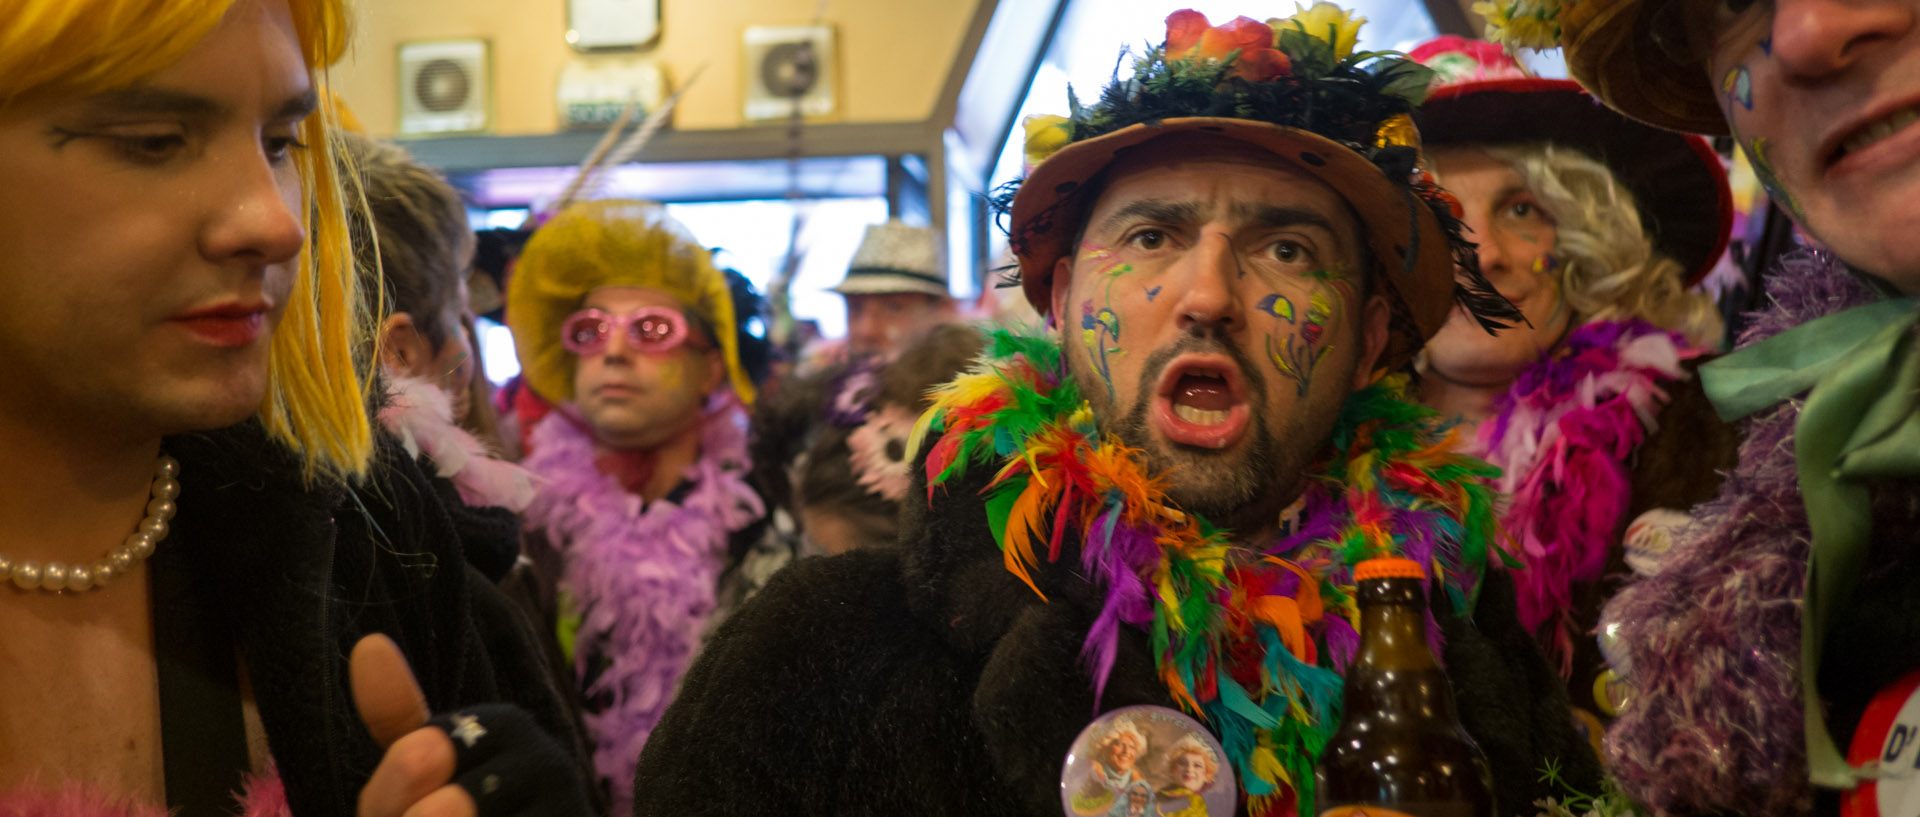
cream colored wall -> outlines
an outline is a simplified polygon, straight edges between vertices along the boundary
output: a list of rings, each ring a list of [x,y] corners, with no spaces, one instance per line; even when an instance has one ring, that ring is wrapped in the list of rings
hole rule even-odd
[[[561,67],[580,55],[565,43],[565,0],[357,0],[355,45],[346,59],[332,70],[331,81],[371,133],[391,136],[397,124],[396,69],[398,44],[413,40],[483,38],[492,41],[495,134],[551,133],[560,127],[554,92]],[[838,110],[831,120],[849,122],[912,122],[929,118],[978,0],[826,0],[825,20],[836,27]],[[815,0],[662,0],[662,33],[655,45],[643,52],[665,62],[670,83],[676,84],[704,63],[705,71],[676,111],[675,126],[683,130],[743,127],[741,33],[749,25],[798,25],[812,22]]]

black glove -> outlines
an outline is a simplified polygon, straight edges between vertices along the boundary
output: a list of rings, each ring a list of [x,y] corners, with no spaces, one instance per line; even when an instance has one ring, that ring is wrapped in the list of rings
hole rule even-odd
[[[514,705],[484,704],[432,717],[428,723],[447,732],[455,749],[456,766],[452,782],[466,790],[476,804],[479,817],[583,817],[593,814],[584,786],[568,754],[540,728],[530,714]]]

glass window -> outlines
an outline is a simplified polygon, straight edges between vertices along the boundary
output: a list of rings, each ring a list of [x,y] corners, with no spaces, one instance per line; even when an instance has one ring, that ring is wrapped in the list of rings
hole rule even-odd
[[[764,295],[788,254],[795,213],[801,217],[798,243],[803,257],[790,289],[790,309],[796,320],[815,320],[826,337],[844,337],[846,324],[844,303],[840,295],[827,290],[841,282],[868,225],[886,222],[889,208],[883,196],[790,201],[785,199],[667,204],[668,212],[687,226],[703,244],[725,250],[717,260],[724,266],[740,270]]]

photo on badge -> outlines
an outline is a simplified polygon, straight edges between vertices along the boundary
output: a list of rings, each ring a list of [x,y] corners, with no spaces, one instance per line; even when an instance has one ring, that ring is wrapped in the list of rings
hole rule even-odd
[[[1083,817],[1136,817],[1159,816],[1199,817],[1234,814],[1238,788],[1219,742],[1196,720],[1175,710],[1156,706],[1131,706],[1109,712],[1091,722],[1076,738],[1062,768],[1061,787],[1063,813]]]

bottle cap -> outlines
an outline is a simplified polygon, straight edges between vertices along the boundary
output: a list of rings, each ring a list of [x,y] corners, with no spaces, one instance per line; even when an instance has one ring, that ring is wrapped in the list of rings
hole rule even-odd
[[[1376,579],[1403,578],[1422,579],[1426,578],[1425,571],[1419,563],[1406,558],[1373,558],[1361,562],[1353,568],[1355,582]]]

